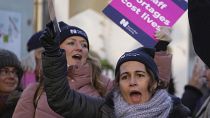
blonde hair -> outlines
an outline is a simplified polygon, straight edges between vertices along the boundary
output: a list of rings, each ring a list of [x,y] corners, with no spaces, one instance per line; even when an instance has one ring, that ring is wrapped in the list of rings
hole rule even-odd
[[[92,69],[92,74],[91,83],[94,88],[99,92],[100,96],[105,96],[106,92],[107,92],[106,89],[101,80],[101,75],[102,71],[101,69],[100,58],[94,53],[89,53],[87,60],[87,62],[91,65]]]
[[[98,92],[102,97],[105,96],[107,91],[106,90],[105,86],[104,86],[102,81],[101,80],[101,74],[102,70],[101,69],[100,60],[99,56],[98,56],[94,53],[93,52],[89,52],[88,56],[87,61],[90,65],[92,69],[92,73],[90,74],[92,74],[91,83],[92,85]],[[39,71],[39,77],[37,79],[39,83],[35,92],[35,94],[33,99],[35,108],[36,108],[38,101],[41,95],[44,90],[44,79],[41,67],[43,66],[40,66]]]

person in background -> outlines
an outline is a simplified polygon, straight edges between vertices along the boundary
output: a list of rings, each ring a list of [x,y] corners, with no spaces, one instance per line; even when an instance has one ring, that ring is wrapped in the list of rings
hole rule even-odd
[[[200,104],[197,104],[198,106],[195,113],[196,113],[195,117],[198,118],[209,118],[210,116],[210,90],[209,92],[210,84],[210,70],[206,65],[206,70],[204,71],[204,75],[206,79],[206,85],[208,89],[207,91],[202,97],[198,103]]]
[[[20,82],[22,77],[23,71],[21,65],[21,63],[17,57],[14,53],[8,50],[4,49],[0,49],[0,118],[11,118],[16,105],[18,100],[21,93]]]
[[[112,81],[108,78],[106,76],[102,75],[100,65],[97,59],[90,55],[89,50],[89,43],[87,35],[83,30],[79,28],[74,26],[70,26],[65,23],[61,21],[59,25],[61,29],[61,33],[59,41],[60,48],[66,50],[66,58],[67,60],[66,67],[68,67],[66,70],[66,78],[71,88],[81,93],[85,94],[89,96],[100,97],[104,97],[108,91],[110,91],[112,87]],[[31,117],[38,118],[61,118],[63,117],[56,113],[48,106],[47,99],[43,84],[44,77],[43,77],[42,73],[39,73],[41,76],[40,82],[36,84],[32,84],[25,89],[17,105],[14,113],[12,118],[33,118]],[[52,21],[46,26],[53,28]],[[39,72],[42,72],[41,67]],[[42,33],[47,33],[46,31]],[[52,34],[46,34],[51,35]]]
[[[152,117],[167,118],[165,117],[174,118],[185,118],[189,116],[189,109],[180,103],[182,102],[177,102],[177,99],[172,98],[165,89],[164,84],[160,84],[162,80],[159,79],[159,75],[157,66],[154,61],[154,50],[149,48],[139,48],[130,52],[124,53],[120,58],[117,63],[115,71],[115,82],[114,89],[104,98],[94,98],[77,92],[71,89],[71,84],[69,88],[67,77],[67,63],[65,51],[59,48],[59,44],[58,41],[59,37],[55,35],[53,28],[48,28],[44,30],[49,33],[43,33],[43,37],[40,39],[45,50],[42,55],[42,63],[44,79],[44,85],[49,105],[54,111],[60,114],[64,117],[71,117],[76,118],[81,117],[102,118],[116,118],[124,117],[122,118],[142,117],[140,118],[148,117],[146,118]],[[46,34],[54,34],[50,37]]]
[[[205,118],[210,117],[210,116],[208,113],[209,108],[206,106],[209,104],[208,99],[210,98],[208,98],[210,94],[210,81],[209,83],[210,77],[210,69],[206,66],[205,65],[199,57],[196,57],[196,59],[192,74],[192,78],[189,81],[188,85],[185,86],[185,90],[182,97],[182,103],[187,106],[187,107],[191,109],[192,113],[192,117],[196,117],[197,118],[202,117],[200,118],[207,117]]]
[[[198,110],[194,110],[199,107],[200,107],[199,102],[199,101],[201,98],[203,94],[203,93],[202,89],[206,82],[202,79],[204,79],[204,68],[203,64],[204,65],[202,61],[201,61],[199,57],[197,57],[196,56],[195,61],[194,67],[192,72],[192,76],[188,83],[185,87],[185,90],[182,97],[182,103],[188,107],[192,112],[191,112],[192,114],[190,115],[194,116],[197,111]]]
[[[29,84],[39,82],[40,80],[39,81],[40,75],[40,68],[41,64],[40,66],[41,60],[41,54],[43,50],[43,49],[39,41],[39,37],[41,36],[42,32],[43,31],[39,31],[39,32],[34,33],[30,38],[27,43],[27,48],[28,54],[24,59],[23,58],[21,62],[24,70],[24,73],[21,83],[22,88],[25,89]]]

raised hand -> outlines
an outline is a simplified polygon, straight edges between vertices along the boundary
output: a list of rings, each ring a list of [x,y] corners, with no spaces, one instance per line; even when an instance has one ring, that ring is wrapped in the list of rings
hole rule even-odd
[[[156,31],[155,34],[155,38],[160,40],[158,42],[155,46],[156,50],[157,51],[166,51],[167,50],[167,46],[172,40],[172,38],[170,36],[172,29],[169,27],[165,26],[161,26],[160,29],[160,31]]]
[[[205,82],[203,75],[204,75],[205,69],[204,64],[200,58],[198,57],[196,57],[195,64],[193,70],[191,79],[190,79],[188,84],[195,87],[199,89],[201,89],[201,88]]]
[[[164,41],[171,42],[171,40],[172,40],[170,36],[172,29],[169,27],[165,26],[161,26],[160,29],[160,31],[156,31],[155,33],[155,37],[160,40]]]
[[[40,37],[40,41],[45,50],[44,54],[51,57],[55,56],[59,56],[61,53],[59,45],[59,34],[55,34],[57,33],[54,31],[53,23],[51,22],[47,24],[45,29],[44,29],[43,33]]]

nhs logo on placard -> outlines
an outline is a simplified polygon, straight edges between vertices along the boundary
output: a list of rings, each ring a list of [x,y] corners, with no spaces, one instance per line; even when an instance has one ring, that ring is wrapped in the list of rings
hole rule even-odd
[[[125,18],[121,19],[120,24],[121,25],[125,28],[122,28],[127,31],[129,34],[134,35],[138,34],[138,32],[134,29],[136,28],[132,28],[129,24],[129,21],[124,19]]]
[[[120,23],[123,27],[127,27],[129,23],[127,20],[123,19],[120,21]]]

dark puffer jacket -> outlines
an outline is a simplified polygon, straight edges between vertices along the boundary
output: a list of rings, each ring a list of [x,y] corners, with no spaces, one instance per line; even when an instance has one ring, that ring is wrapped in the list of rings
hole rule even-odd
[[[75,91],[70,89],[68,82],[66,78],[67,72],[66,61],[66,57],[64,52],[60,57],[48,57],[44,55],[42,55],[43,71],[45,79],[44,80],[45,90],[47,95],[48,101],[49,106],[56,112],[67,118],[115,118],[114,111],[114,104],[112,100],[113,96],[112,91],[110,94],[109,93],[105,99],[101,98],[88,97]],[[171,110],[169,118],[187,118],[188,115],[189,117],[189,111],[186,107],[182,105],[179,98],[173,97],[172,96],[173,104],[173,109]]]

